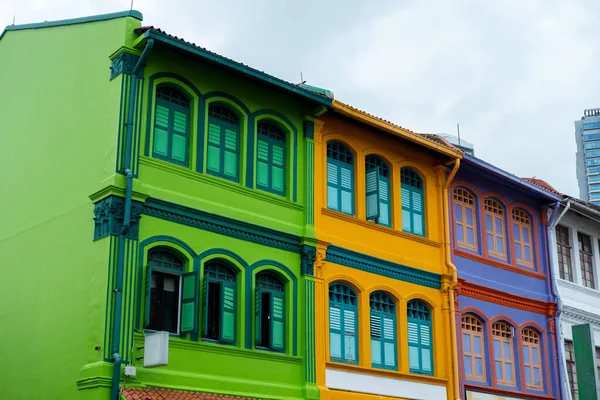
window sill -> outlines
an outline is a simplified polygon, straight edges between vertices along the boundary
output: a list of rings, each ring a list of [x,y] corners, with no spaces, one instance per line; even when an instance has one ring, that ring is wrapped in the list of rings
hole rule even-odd
[[[464,385],[466,390],[474,391],[492,394],[503,396],[512,397],[523,398],[524,394],[529,399],[535,400],[539,400],[556,399],[556,397],[542,394],[533,394],[529,392],[525,392],[520,390],[516,388],[514,390],[500,389],[495,389],[488,386],[481,386],[476,384],[470,383],[465,383]]]
[[[205,342],[195,342],[179,338],[171,337],[169,341],[169,346],[178,349],[225,354],[248,358],[254,358],[263,360],[267,359],[271,361],[288,363],[293,364],[302,364],[302,357],[288,355],[271,351],[242,349],[234,345]]]
[[[351,372],[376,376],[396,379],[418,381],[425,383],[441,385],[446,385],[449,379],[438,378],[434,376],[414,373],[405,373],[396,371],[379,369],[359,366],[328,361],[325,367],[341,371]]]
[[[455,248],[454,255],[458,256],[489,265],[523,275],[529,276],[537,279],[546,280],[546,275],[541,273],[513,266],[513,265],[500,262],[484,257],[480,255],[474,254],[470,252]]]
[[[173,164],[160,160],[144,156],[140,156],[140,164],[159,169],[167,172],[172,173],[207,184],[220,187],[230,191],[238,193],[280,206],[300,211],[304,210],[304,206],[298,204],[288,200],[284,197],[269,193],[259,189],[249,189],[240,184],[221,178],[193,171],[188,168]]]
[[[574,289],[574,290],[578,290],[582,292],[587,292],[591,295],[598,296],[600,296],[600,292],[598,289],[594,289],[581,285],[577,283],[573,282],[560,278],[558,278],[559,285],[560,284],[564,284],[562,285],[568,286]]]
[[[325,208],[321,208],[321,213],[327,216],[339,219],[368,228],[414,241],[415,241],[434,247],[441,247],[441,243],[419,236],[407,233],[371,222],[365,221],[353,216],[348,215],[343,213]]]

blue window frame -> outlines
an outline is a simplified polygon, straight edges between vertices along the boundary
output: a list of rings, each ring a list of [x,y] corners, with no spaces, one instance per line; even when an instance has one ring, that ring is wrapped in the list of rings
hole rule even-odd
[[[358,364],[358,300],[355,291],[347,285],[342,283],[332,283],[329,288],[329,311],[330,357],[331,361],[353,364]]]
[[[207,172],[212,175],[218,176],[232,181],[239,182],[240,178],[240,118],[230,109],[225,105],[217,103],[209,105],[208,116],[208,132],[207,155]]]
[[[351,151],[344,145],[338,142],[327,142],[327,204],[329,209],[340,211],[349,215],[354,215],[354,157]]]
[[[424,187],[423,180],[417,172],[410,168],[401,168],[401,186],[402,208],[402,230],[406,232],[421,236],[425,236],[424,203]]]
[[[274,124],[268,121],[260,121],[257,125],[257,132],[258,136],[257,141],[256,180],[257,188],[280,195],[285,195],[286,191],[286,135],[284,131]]]
[[[396,314],[395,303],[393,299],[388,295],[382,292],[375,292],[370,295],[370,326],[372,367],[379,368],[397,370]]]
[[[381,225],[391,227],[390,189],[390,171],[389,166],[379,157],[374,155],[370,155],[365,158],[366,184],[366,214],[367,220],[372,220]]]
[[[433,357],[432,334],[432,318],[430,308],[423,302],[419,300],[412,300],[407,304],[408,324],[408,330],[409,362],[410,372],[424,374],[433,375]]]
[[[171,86],[162,84],[158,86],[156,90],[156,98],[153,143],[153,157],[165,160],[179,165],[188,166],[189,158],[190,114],[190,101],[185,95],[175,88]]]
[[[255,315],[256,347],[259,348],[282,352],[285,350],[285,287],[283,282],[273,274],[269,272],[261,272],[256,277],[255,304]]]

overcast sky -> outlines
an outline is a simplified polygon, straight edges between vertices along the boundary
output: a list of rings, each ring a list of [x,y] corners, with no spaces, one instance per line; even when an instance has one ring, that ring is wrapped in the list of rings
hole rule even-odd
[[[292,82],[299,83],[301,70],[307,83],[332,90],[337,99],[417,132],[456,133],[456,123],[460,123],[461,137],[474,143],[477,156],[519,176],[535,176],[546,180],[564,193],[578,195],[575,170],[574,120],[579,119],[586,108],[600,107],[600,23],[600,1],[596,0],[455,0],[451,1],[397,0],[212,0],[134,0],[133,7],[144,14],[144,24],[157,26],[172,34]],[[17,24],[84,16],[130,9],[130,0],[1,0],[0,5],[0,25],[10,25],[15,14]]]

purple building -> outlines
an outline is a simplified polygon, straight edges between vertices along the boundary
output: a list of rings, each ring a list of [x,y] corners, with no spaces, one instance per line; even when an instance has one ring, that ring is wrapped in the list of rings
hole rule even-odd
[[[461,389],[466,400],[531,399],[561,399],[560,382],[556,336],[556,300],[549,258],[547,235],[547,217],[561,199],[561,195],[555,194],[497,168],[466,153],[449,192],[450,197],[453,262],[457,269],[459,278],[456,301],[459,374],[461,378]]]

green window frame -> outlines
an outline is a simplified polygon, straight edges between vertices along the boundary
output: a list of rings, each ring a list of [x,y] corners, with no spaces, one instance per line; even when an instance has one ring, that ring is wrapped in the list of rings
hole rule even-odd
[[[330,337],[329,341],[331,361],[356,365],[358,364],[358,299],[355,291],[347,285],[343,283],[332,283],[329,288],[329,331]]]
[[[144,320],[144,327],[150,330],[165,330],[175,335],[196,333],[198,326],[198,298],[199,274],[197,270],[185,274],[185,262],[173,251],[165,247],[152,248],[148,253],[148,263],[146,273],[146,282]]]
[[[189,163],[190,119],[190,100],[181,91],[167,84],[162,84],[156,87],[154,118],[153,149],[152,153],[153,157],[177,164],[187,167]]]
[[[235,270],[223,260],[211,260],[205,264],[204,268],[203,287],[203,330],[202,337],[203,339],[232,345],[236,344],[237,314],[237,276]]]
[[[341,143],[335,141],[327,142],[327,207],[332,210],[338,211],[350,215],[354,215],[354,155],[346,146]]]
[[[365,158],[366,184],[366,214],[367,220],[371,220],[380,225],[391,227],[392,223],[391,218],[390,195],[390,170],[388,165],[379,157],[374,155],[370,155]]]
[[[407,305],[408,341],[409,351],[408,355],[410,372],[422,374],[433,375],[434,371],[433,361],[432,326],[432,316],[430,308],[421,300],[411,300]]]
[[[240,183],[240,117],[226,105],[219,103],[211,103],[208,108],[207,163],[206,169],[207,173],[216,176],[236,182]]]
[[[398,365],[397,360],[396,310],[395,302],[390,296],[383,292],[375,292],[370,295],[370,321],[371,351],[372,367],[384,369],[397,370]]]
[[[257,188],[279,195],[285,196],[286,192],[286,164],[286,133],[272,122],[268,121],[259,121],[257,125],[257,149],[256,172],[256,184]]]
[[[424,194],[424,184],[422,178],[416,171],[411,168],[406,167],[401,169],[401,187],[402,209],[402,231],[425,237]]]
[[[286,314],[285,287],[284,282],[271,272],[265,271],[256,275],[255,298],[255,342],[256,348],[262,349],[266,349],[279,352],[285,352]]]

